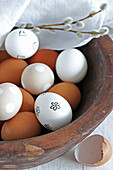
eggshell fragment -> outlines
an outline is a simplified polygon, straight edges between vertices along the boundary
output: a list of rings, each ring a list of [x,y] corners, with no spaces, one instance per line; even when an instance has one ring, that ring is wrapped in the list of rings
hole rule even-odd
[[[13,83],[19,86],[21,85],[21,75],[26,66],[28,65],[26,61],[25,63],[25,61],[21,59],[19,60],[20,59],[16,59],[10,58],[12,59],[8,59],[4,61],[1,63],[0,64],[0,83],[4,83],[7,82]]]
[[[6,51],[5,49],[4,51],[0,51],[0,63],[7,59],[10,59],[11,57]]]
[[[18,88],[21,90],[23,98],[22,105],[19,111],[20,112],[29,111],[30,112],[34,112],[34,98],[33,97],[29,92],[22,88]]]
[[[112,154],[112,147],[108,140],[102,136],[100,135],[95,135],[91,136],[87,138],[78,145],[75,149],[74,155],[75,155],[76,160],[80,163],[87,166],[99,166],[105,163],[111,158]]]
[[[37,136],[41,134],[42,128],[41,124],[39,123],[38,119],[37,119],[35,114],[31,112],[20,112],[11,119],[7,121],[6,120],[2,127],[1,132],[1,136],[3,140],[12,140],[23,139]]]
[[[55,68],[56,60],[59,54],[59,53],[53,50],[47,49],[39,49],[32,57],[28,59],[28,63],[30,64],[37,63],[42,63],[47,65],[51,68],[54,73],[56,69]]]
[[[81,98],[81,93],[79,89],[75,84],[68,82],[63,82],[59,83],[53,86],[53,87],[48,90],[48,92],[51,92],[56,93],[60,95],[66,99],[68,101],[74,111],[76,108],[77,108],[80,102]]]
[[[35,63],[33,64],[32,64],[26,67],[23,72],[21,77],[21,81],[23,88],[30,92],[31,94],[36,95],[37,95],[45,91],[46,91],[53,85],[54,81],[54,75],[52,70],[46,65],[42,63]]]

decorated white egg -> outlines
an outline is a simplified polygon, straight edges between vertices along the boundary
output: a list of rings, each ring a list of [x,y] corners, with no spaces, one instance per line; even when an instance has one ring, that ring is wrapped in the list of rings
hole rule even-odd
[[[20,108],[22,104],[22,94],[19,88],[15,85],[11,83],[2,83],[4,84],[0,84],[0,120],[7,120],[11,118],[16,115]]]
[[[56,62],[56,71],[58,76],[62,81],[66,81],[74,83],[77,83],[81,81],[85,76],[87,72],[87,61],[83,53],[77,49],[67,49],[63,51],[62,51],[59,55]]]
[[[71,107],[67,101],[66,99],[65,99],[61,96],[55,93],[47,92],[45,93],[43,93],[38,96],[35,102],[35,113],[38,119],[43,126],[48,129],[53,131],[65,126],[71,122],[72,118],[72,111]]]
[[[40,63],[35,63],[33,64],[32,64],[26,67],[23,72],[21,77],[21,81],[23,88],[24,88],[30,92],[31,94],[36,95],[37,95],[48,90],[53,84],[54,82],[54,74],[52,70],[47,65]]]
[[[31,57],[37,50],[39,46],[39,41],[37,37],[32,31],[26,29],[22,29],[22,28],[20,29],[16,29],[9,33],[6,38],[5,41],[5,48],[9,55],[10,55],[15,58],[19,58],[24,59]]]

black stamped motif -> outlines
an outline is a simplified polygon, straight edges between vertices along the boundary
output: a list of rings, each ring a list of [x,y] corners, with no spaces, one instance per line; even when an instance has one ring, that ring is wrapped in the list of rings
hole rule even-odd
[[[43,126],[47,129],[52,131],[52,126],[51,126],[48,124],[44,124]]]
[[[35,111],[36,111],[36,115],[39,116],[40,111],[40,107],[38,106],[36,106]]]
[[[32,44],[32,45],[34,51],[37,47],[37,42],[35,42]]]
[[[60,104],[57,102],[51,102],[50,110],[51,109],[53,109],[55,111],[58,109],[60,109]]]
[[[20,31],[19,32],[19,36],[27,36],[26,32],[22,30]]]
[[[17,58],[21,58],[24,59],[25,57],[26,56],[18,55],[17,54]]]

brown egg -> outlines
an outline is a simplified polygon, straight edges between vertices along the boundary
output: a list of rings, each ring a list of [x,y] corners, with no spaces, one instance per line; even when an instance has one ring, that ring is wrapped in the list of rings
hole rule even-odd
[[[7,59],[11,58],[11,56],[4,50],[5,51],[0,51],[0,63]]]
[[[32,95],[24,89],[22,88],[20,88],[21,91],[23,96],[23,100],[22,105],[19,112],[29,111],[30,112],[34,112],[34,99]]]
[[[47,49],[39,49],[32,57],[28,59],[28,63],[30,64],[35,63],[43,63],[47,65],[55,72],[55,68],[56,60],[59,54],[59,53],[53,50]]]
[[[75,110],[79,104],[81,99],[81,93],[79,89],[75,84],[68,82],[61,82],[63,83],[59,83],[55,85],[51,88],[50,88],[48,92],[51,92],[56,93],[60,95],[66,99],[69,103],[71,106],[73,110]]]
[[[23,61],[25,60],[19,59],[15,59],[11,58],[13,59],[8,59],[4,61],[1,63],[0,64],[0,83],[8,82],[13,83],[19,86],[21,85],[21,75],[26,66],[28,65],[27,62]]]
[[[41,134],[42,128],[41,124],[39,123],[38,119],[37,119],[35,114],[31,112],[20,112],[17,114],[12,118],[6,121],[5,122],[2,127],[1,132],[1,138],[4,140],[12,140],[23,139],[37,136]]]

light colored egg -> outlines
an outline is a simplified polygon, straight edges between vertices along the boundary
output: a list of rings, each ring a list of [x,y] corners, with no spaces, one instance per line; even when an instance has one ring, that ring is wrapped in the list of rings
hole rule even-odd
[[[24,59],[31,57],[37,50],[39,46],[39,41],[37,37],[32,31],[25,29],[16,29],[14,30],[8,34],[5,40],[5,48],[9,55],[10,55],[15,58],[19,58]]]
[[[35,102],[35,112],[38,119],[43,126],[48,129],[53,131],[65,126],[71,122],[72,118],[72,111],[71,107],[67,101],[61,96],[55,93],[47,92],[38,96]]]
[[[72,109],[75,110],[78,106],[80,102],[81,98],[81,93],[79,89],[75,84],[68,82],[62,82],[60,83],[59,83],[50,88],[48,92],[51,92],[56,93],[60,95],[66,99],[69,103],[70,104]]]
[[[32,64],[26,67],[23,72],[21,77],[21,81],[23,88],[24,88],[30,92],[31,94],[36,95],[40,94],[41,93],[48,90],[53,84],[54,82],[54,76],[53,72],[47,65],[40,63],[36,63]]]
[[[15,115],[16,115],[20,108],[22,104],[22,94],[19,88],[15,85],[11,83],[2,83],[4,84],[0,84],[0,120],[7,120],[11,118]]]
[[[108,140],[102,136],[100,135],[95,135],[91,136],[87,138],[79,144],[77,146],[75,149],[74,154],[77,161],[82,164],[88,166],[99,166],[105,163],[111,158],[112,154],[112,147]]]
[[[77,83],[81,81],[85,76],[87,72],[87,62],[85,57],[83,53],[80,51],[76,49],[67,49],[63,51],[62,51],[59,55],[56,62],[56,71],[58,76],[62,81],[66,81],[74,83]]]
[[[1,132],[1,136],[3,140],[12,140],[23,139],[33,137],[40,135],[42,130],[42,126],[36,117],[36,115],[34,113],[30,112],[20,112],[17,114],[12,118],[6,121],[5,122],[2,127]]]
[[[21,75],[26,66],[28,66],[27,62],[21,59],[17,59],[11,58],[12,59],[8,59],[4,61],[1,63],[0,64],[0,83],[3,83],[8,82],[16,84],[18,86],[22,85],[21,84]]]

